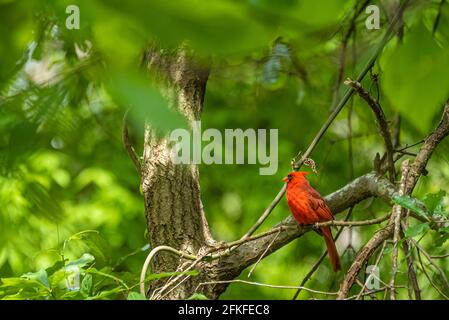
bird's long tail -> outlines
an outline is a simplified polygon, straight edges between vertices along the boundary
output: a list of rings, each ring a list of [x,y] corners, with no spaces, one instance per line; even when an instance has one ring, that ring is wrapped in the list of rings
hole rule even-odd
[[[320,227],[321,231],[325,240],[329,257],[334,271],[336,272],[342,269],[341,268],[341,267],[338,253],[335,245],[330,227]]]

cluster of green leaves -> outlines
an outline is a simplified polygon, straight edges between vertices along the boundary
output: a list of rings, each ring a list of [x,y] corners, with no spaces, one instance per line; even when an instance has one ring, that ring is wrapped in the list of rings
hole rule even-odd
[[[449,228],[446,221],[449,216],[449,212],[444,208],[444,200],[446,195],[445,191],[441,190],[435,193],[427,193],[421,200],[410,196],[397,196],[393,197],[394,202],[407,209],[415,213],[428,222],[422,222],[410,227],[404,232],[406,237],[423,236],[433,226],[438,232],[438,238],[435,244],[437,247],[441,247],[449,238]]]
[[[95,230],[87,230],[75,234],[65,240],[59,253],[60,259],[50,266],[34,272],[28,272],[18,277],[0,277],[0,299],[8,300],[13,299],[26,299],[87,300],[110,299],[146,300],[137,290],[140,283],[139,274],[122,271],[117,271],[119,265],[132,256],[142,252],[148,252],[149,246],[147,245],[121,258],[112,266],[106,263],[107,242]],[[146,278],[146,282],[179,275],[197,276],[196,270],[186,272],[174,272],[154,274],[149,274]],[[69,259],[63,254],[74,241],[86,250],[78,259]],[[201,295],[195,295],[190,299],[201,299]]]

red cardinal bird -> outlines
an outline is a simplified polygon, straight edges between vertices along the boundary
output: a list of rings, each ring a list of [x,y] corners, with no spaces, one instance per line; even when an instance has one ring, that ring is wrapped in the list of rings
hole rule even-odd
[[[288,205],[296,221],[302,225],[313,224],[319,222],[329,221],[334,219],[332,213],[319,193],[311,187],[305,176],[309,172],[291,172],[283,179],[287,184],[286,196]],[[341,269],[338,253],[335,245],[330,227],[321,227],[320,229],[325,241],[332,266],[334,271],[336,272]]]

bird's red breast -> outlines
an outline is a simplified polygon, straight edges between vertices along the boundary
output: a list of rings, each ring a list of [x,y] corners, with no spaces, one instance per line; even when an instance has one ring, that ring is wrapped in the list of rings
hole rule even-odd
[[[283,181],[287,181],[287,189],[286,196],[288,205],[295,219],[301,224],[312,224],[318,222],[333,220],[333,216],[329,208],[319,193],[311,187],[305,176],[308,172],[292,172]]]
[[[302,225],[307,224],[311,224],[333,220],[333,216],[331,211],[319,193],[311,187],[308,181],[305,177],[309,172],[291,172],[287,177],[283,179],[287,184],[286,196],[288,205],[296,221]],[[333,239],[330,227],[326,226],[320,228],[322,234],[325,240],[328,252],[334,271],[337,271],[341,269],[338,253]]]

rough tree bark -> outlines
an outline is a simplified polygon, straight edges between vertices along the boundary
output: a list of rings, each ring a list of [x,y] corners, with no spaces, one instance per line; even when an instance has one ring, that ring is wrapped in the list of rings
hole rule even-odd
[[[142,177],[142,188],[144,195],[145,210],[150,238],[151,247],[166,245],[191,254],[197,254],[201,248],[212,242],[206,219],[204,217],[200,196],[199,175],[197,167],[193,165],[174,165],[171,160],[168,140],[157,135],[148,125],[145,130],[145,143],[143,156]],[[208,74],[208,69],[190,59],[187,49],[183,47],[171,51],[159,49],[155,44],[144,53],[144,63],[151,73],[172,108],[176,108],[190,123],[200,119]],[[177,270],[180,264],[179,258],[167,253],[160,253],[152,264],[152,271],[157,273]],[[171,299],[186,298],[191,294],[199,282],[203,280],[203,276],[191,278],[166,298]],[[153,289],[162,283],[160,281],[153,283]]]

